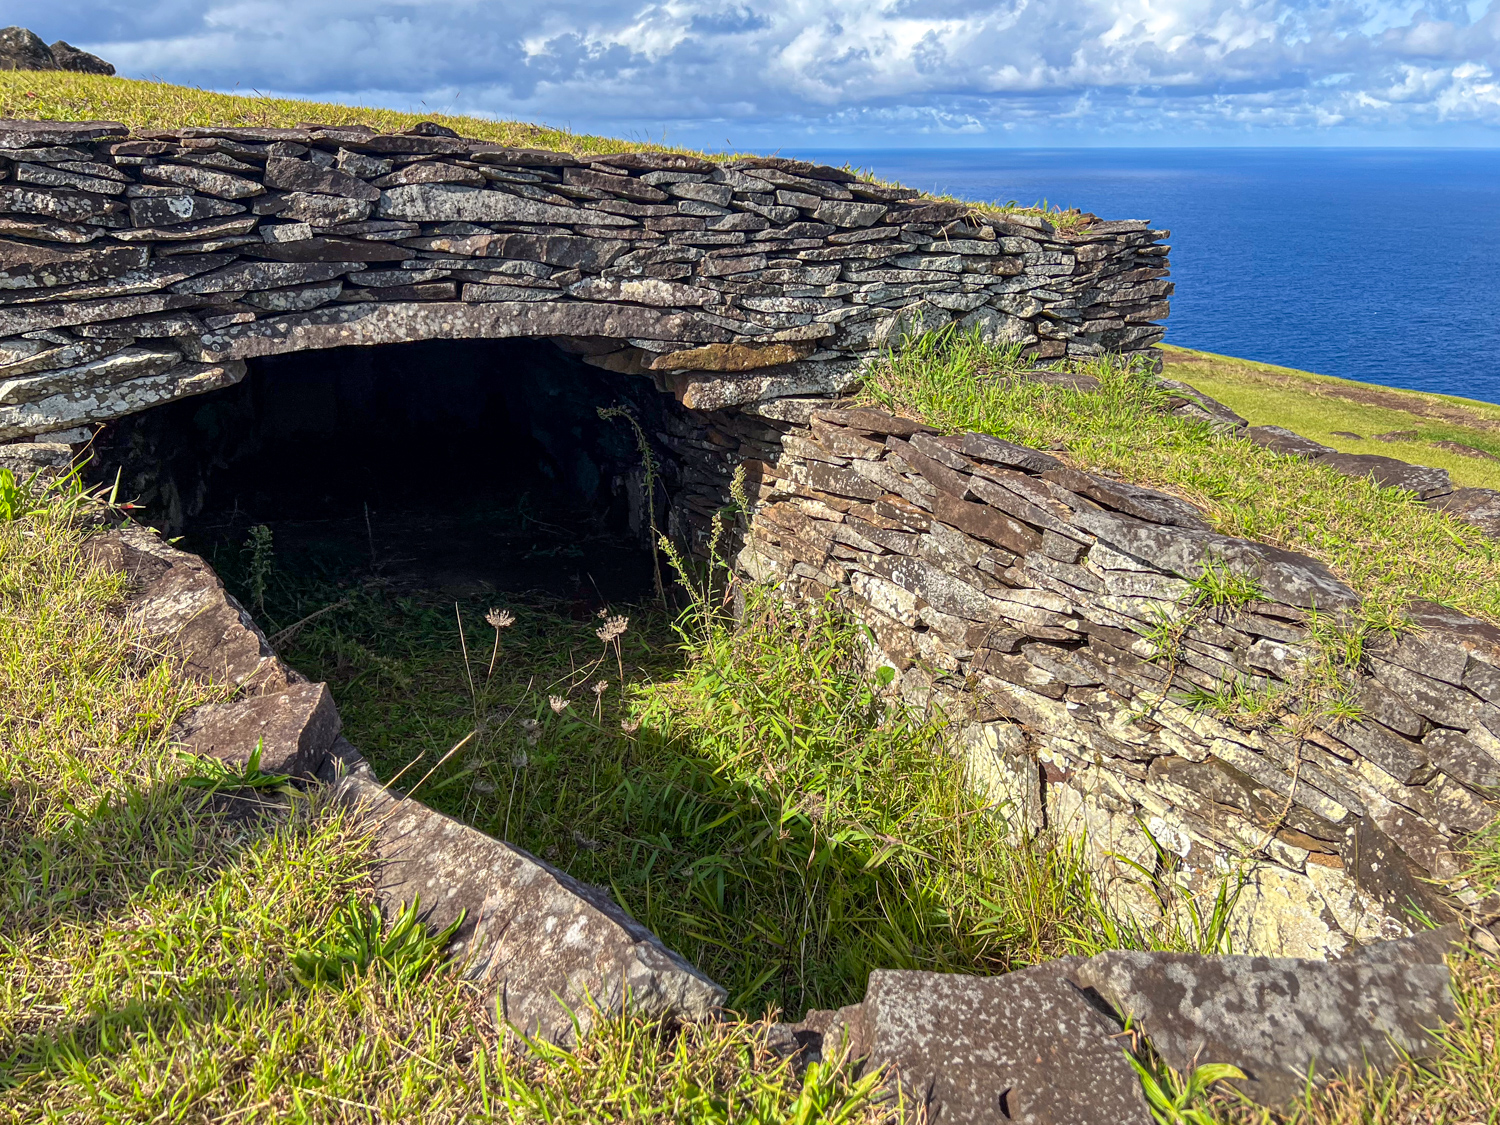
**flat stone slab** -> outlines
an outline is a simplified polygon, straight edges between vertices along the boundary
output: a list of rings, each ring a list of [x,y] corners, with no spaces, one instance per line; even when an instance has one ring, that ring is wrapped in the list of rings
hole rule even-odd
[[[802,1047],[815,1034],[825,1058],[835,1057],[847,1032],[852,1057],[866,1057],[866,1067],[887,1066],[891,1083],[899,1081],[909,1107],[923,1107],[933,1125],[1004,1122],[1032,1125],[1150,1125],[1152,1119],[1114,1023],[1065,977],[1081,958],[1068,958],[1001,976],[985,977],[913,971],[873,971],[863,1003],[833,1013],[813,1013],[785,1037]]]
[[[1279,454],[1315,459],[1334,452],[1333,448],[1304,437],[1283,427],[1269,426],[1248,427],[1243,435],[1250,441]]]
[[[1447,470],[1412,464],[1381,455],[1328,453],[1319,459],[1321,463],[1349,476],[1370,478],[1379,486],[1411,490],[1424,501],[1453,491],[1453,486]]]
[[[1430,500],[1431,505],[1447,512],[1455,517],[1471,524],[1491,537],[1500,538],[1500,491],[1476,488],[1460,488],[1447,495]]]
[[[1318,1080],[1347,1072],[1362,1073],[1368,1064],[1383,1072],[1399,1063],[1402,1050],[1417,1058],[1431,1055],[1435,1043],[1428,1033],[1454,1016],[1448,970],[1423,942],[1408,958],[1384,949],[1372,957],[1333,962],[1300,959],[1111,951],[1093,957],[1070,973],[1074,983],[1092,991],[1124,1017],[1131,1017],[1167,1064],[1184,1073],[1206,1063],[1231,1063],[1246,1072],[1245,1093],[1263,1105],[1279,1105],[1301,1096],[1311,1073]]]
[[[307,776],[315,774],[341,731],[341,721],[327,685],[320,683],[298,683],[281,692],[258,695],[233,702],[200,706],[185,716],[173,733],[176,739],[187,752],[218,759],[234,766],[244,766],[259,746],[259,767],[263,772]]]
[[[599,1017],[629,1012],[696,1022],[713,1017],[727,993],[620,908],[606,889],[583,883],[520,849],[401,796],[355,773],[339,782],[339,800],[360,809],[375,827],[379,899],[390,909],[420,896],[424,918],[438,930],[468,912],[448,952],[465,964],[464,973],[494,998],[501,1017],[528,1035],[565,1044],[589,1030]]]
[[[209,565],[198,556],[176,549],[145,528],[131,527],[94,536],[84,546],[84,554],[96,564],[124,573],[133,588],[129,600],[131,618],[140,625],[145,640],[173,649],[184,662],[184,673],[198,680],[234,683],[250,691],[277,691],[304,679],[281,663],[251,616],[227,590]]]

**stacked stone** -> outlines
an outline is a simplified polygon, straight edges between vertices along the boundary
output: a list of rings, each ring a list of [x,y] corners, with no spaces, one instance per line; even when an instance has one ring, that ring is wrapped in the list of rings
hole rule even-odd
[[[1233,921],[1237,948],[1290,956],[1316,956],[1405,932],[1416,908],[1441,921],[1469,909],[1500,915],[1459,879],[1461,842],[1500,814],[1500,629],[1431,604],[1414,607],[1416,630],[1367,648],[1353,687],[1364,716],[1356,721],[1322,721],[1302,737],[1223,719],[1180,702],[1184,692],[1297,687],[1318,655],[1312,626],[1339,622],[1359,608],[1358,596],[1314,559],[1211,532],[1198,511],[1177,498],[1070,468],[1048,454],[982,435],[941,436],[923,425],[870,410],[841,410],[788,401],[760,408],[783,419],[742,440],[733,457],[780,446],[780,455],[752,462],[756,507],[737,566],[745,573],[812,600],[837,590],[875,638],[878,659],[898,669],[898,689],[912,704],[939,706],[954,722],[972,779],[1021,831],[1048,827],[1087,838],[1093,859],[1120,906],[1158,910],[1159,894],[1141,868],[1194,893],[1211,892],[1241,865],[1251,872]],[[1244,607],[1204,611],[1191,584],[1209,566],[1254,580],[1262,596]],[[1182,624],[1176,653],[1157,647],[1163,621]]]
[[[1167,294],[1165,234],[1140,222],[1100,223],[1063,231],[1037,215],[984,212],[859,179],[847,171],[769,157],[721,163],[664,152],[581,157],[461,139],[432,124],[393,136],[358,127],[212,128],[135,132],[113,123],[0,122],[0,442],[51,435],[52,446],[78,440],[77,427],[234,383],[250,357],[301,349],[439,338],[550,336],[606,369],[651,375],[690,407],[716,409],[785,395],[834,392],[848,385],[862,362],[915,328],[957,323],[1018,344],[1038,359],[1147,350],[1162,337]],[[38,461],[62,455],[56,449],[28,451]]]

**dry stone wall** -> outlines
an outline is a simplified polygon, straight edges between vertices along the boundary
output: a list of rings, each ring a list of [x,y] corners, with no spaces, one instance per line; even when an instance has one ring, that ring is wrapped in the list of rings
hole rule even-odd
[[[769,157],[722,163],[661,152],[582,157],[461,139],[433,124],[392,136],[353,127],[136,131],[108,122],[0,122],[0,431],[1,455],[15,465],[50,465],[85,436],[83,427],[233,384],[251,357],[304,349],[463,337],[547,336],[604,369],[649,376],[690,408],[711,410],[789,395],[833,393],[850,385],[863,361],[919,324],[931,328],[954,321],[1023,346],[1037,360],[1149,349],[1162,337],[1169,292],[1164,235],[1141,222],[1097,222],[1066,231],[1035,215],[987,213],[856,178],[846,171]]]
[[[788,399],[711,420],[723,460],[748,463],[755,506],[736,564],[743,573],[810,600],[836,593],[873,635],[874,658],[897,669],[896,687],[907,702],[947,712],[972,779],[1022,833],[1049,828],[1086,838],[1092,861],[1120,907],[1149,914],[1192,893],[1207,912],[1219,887],[1245,873],[1230,929],[1237,949],[1287,956],[1323,956],[1411,931],[1417,910],[1440,922],[1468,912],[1500,917],[1500,910],[1459,881],[1461,841],[1500,813],[1500,629],[1435,605],[1414,606],[1414,628],[1396,640],[1371,639],[1347,683],[1363,714],[1357,721],[1325,719],[1295,737],[1271,725],[1226,717],[1183,701],[1193,690],[1301,691],[1321,652],[1314,632],[1355,618],[1359,597],[1318,561],[1214,532],[1196,509],[1176,498],[1072,468],[1049,454],[977,434],[943,436],[918,423],[873,411]],[[1254,580],[1261,597],[1245,605],[1203,606],[1194,585],[1207,568]],[[1215,403],[1185,394],[1177,409],[1207,415]],[[1181,634],[1175,653],[1163,647],[1163,621]]]

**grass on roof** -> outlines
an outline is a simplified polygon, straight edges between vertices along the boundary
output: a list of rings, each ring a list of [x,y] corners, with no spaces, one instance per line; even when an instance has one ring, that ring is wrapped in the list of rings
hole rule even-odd
[[[419,113],[252,95],[225,94],[167,83],[57,71],[0,71],[0,118],[117,121],[135,129],[175,129],[197,126],[272,127],[290,128],[309,124],[364,124],[382,132],[398,133],[426,120],[443,125],[465,137],[509,145],[590,154],[645,150],[683,152],[714,157],[687,149],[578,133],[542,125],[437,113]]]
[[[1166,346],[1164,375],[1186,382],[1235,410],[1253,425],[1278,425],[1346,453],[1376,454],[1447,470],[1456,484],[1500,490],[1500,405],[1456,397],[1367,384],[1204,352]],[[1383,440],[1376,435],[1401,434],[1396,440]]]
[[[1389,627],[1402,620],[1405,605],[1416,598],[1430,600],[1500,623],[1500,544],[1472,527],[1420,503],[1413,494],[1342,474],[1312,461],[1275,454],[1246,440],[1161,411],[1167,394],[1143,368],[1105,359],[1080,367],[1101,379],[1099,391],[1081,391],[1014,378],[1021,361],[1018,350],[988,347],[977,339],[947,331],[928,336],[875,368],[864,393],[882,405],[950,431],[984,431],[1032,447],[1058,449],[1081,467],[1118,473],[1125,480],[1174,492],[1203,509],[1221,532],[1280,546],[1322,560],[1363,597],[1371,626]],[[1209,380],[1192,380],[1213,395]]]

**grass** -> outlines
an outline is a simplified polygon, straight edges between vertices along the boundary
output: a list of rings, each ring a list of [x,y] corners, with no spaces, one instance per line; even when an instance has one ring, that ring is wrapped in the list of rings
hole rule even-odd
[[[1224,356],[1166,346],[1164,375],[1186,382],[1235,410],[1253,425],[1278,425],[1346,453],[1378,454],[1448,470],[1456,484],[1500,490],[1500,405],[1455,397],[1365,384]],[[1467,455],[1434,445],[1439,442],[1456,443],[1492,456]],[[1377,434],[1406,433],[1411,437],[1389,442],[1372,440]],[[1347,438],[1340,433],[1357,433],[1362,439]]]
[[[747,618],[739,627],[710,613],[679,636],[669,616],[645,606],[610,607],[630,622],[618,640],[601,641],[607,618],[569,615],[568,606],[537,597],[443,599],[429,592],[342,586],[308,570],[273,572],[266,591],[268,630],[338,602],[283,646],[294,666],[332,685],[350,736],[382,777],[420,778],[460,741],[465,744],[421,782],[420,799],[491,833],[511,839],[584,879],[609,886],[628,910],[729,989],[732,1006],[748,1014],[836,1007],[860,999],[871,967],[997,972],[1130,939],[1097,899],[1080,849],[1067,845],[1009,846],[1006,828],[961,783],[959,763],[944,751],[942,718],[891,712],[878,701],[856,627],[831,607],[792,610],[750,589]],[[249,581],[250,562],[235,549],[209,553],[233,589]],[[503,610],[514,622],[498,630],[484,621],[491,608]]]
[[[421,798],[533,848],[577,875],[606,884],[641,919],[728,986],[740,1015],[701,1029],[613,1019],[574,1052],[528,1053],[492,1030],[480,996],[431,956],[435,939],[404,922],[374,924],[365,830],[319,798],[257,771],[210,770],[173,752],[166,733],[181,713],[226,691],[182,684],[169,657],[143,644],[121,613],[123,581],[90,568],[79,548],[86,531],[64,504],[25,502],[0,537],[0,1122],[271,1121],[861,1121],[902,1113],[870,1104],[871,1083],[838,1066],[813,1069],[800,1084],[764,1044],[771,1015],[858,1000],[870,967],[908,966],[994,973],[1066,953],[1149,938],[1104,911],[1078,850],[1043,839],[1019,848],[963,787],[931,721],[878,707],[853,626],[826,606],[794,613],[753,595],[745,627],[710,613],[703,632],[675,635],[668,620],[633,607],[617,652],[602,619],[569,620],[553,605],[511,600],[512,625],[495,627],[462,603],[456,615],[419,597],[285,573],[266,546],[224,561],[230,583],[262,581],[269,627],[291,623],[314,594],[343,604],[300,628],[290,644],[304,670],[331,673],[352,736],[387,775],[409,764]],[[459,733],[465,749],[429,772]]]
[[[1280,546],[1322,560],[1362,596],[1367,627],[1378,629],[1398,628],[1412,599],[1429,599],[1491,621],[1500,621],[1500,544],[1462,523],[1419,503],[1412,494],[1343,475],[1314,462],[1273,454],[1244,439],[1163,412],[1166,393],[1145,369],[1104,359],[1083,366],[1101,380],[1097,392],[1017,380],[1018,353],[947,332],[927,337],[876,367],[863,392],[868,400],[950,431],[976,430],[1039,448],[1055,449],[1082,467],[1119,474],[1123,479],[1168,490],[1201,507],[1219,531]]]
[[[364,124],[383,132],[401,132],[425,120],[454,129],[462,136],[509,145],[596,154],[638,150],[687,151],[660,145],[630,142],[527,123],[433,113],[419,113],[289,99],[219,93],[169,83],[64,72],[0,71],[0,117],[21,119],[114,120],[136,129],[173,129],[197,126],[261,127],[296,127],[310,122],[333,125]]]
[[[350,899],[368,905],[371,879],[364,830],[310,794],[263,807],[265,792],[189,785],[199,766],[172,752],[165,733],[186,708],[225,695],[222,689],[184,686],[168,658],[143,644],[119,612],[125,592],[121,578],[90,567],[79,548],[84,532],[67,507],[46,502],[19,519],[0,522],[0,1122],[293,1121],[740,1121],[868,1119],[868,1098],[838,1067],[816,1072],[800,1086],[765,1049],[764,1024],[740,1019],[684,1032],[628,1019],[610,1022],[578,1052],[532,1056],[494,1033],[478,996],[447,967],[421,972],[339,972],[341,987],[299,985],[296,969],[359,954],[359,939],[379,946],[377,961],[400,959],[412,933],[375,934],[350,922]],[[223,810],[246,809],[245,815],[205,815],[206,801]]]

